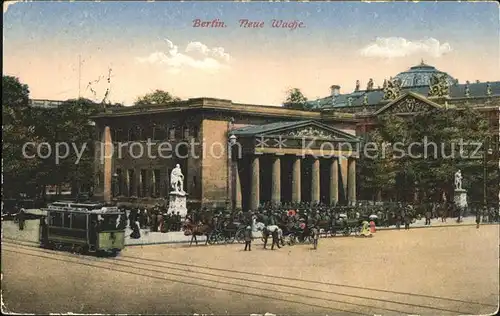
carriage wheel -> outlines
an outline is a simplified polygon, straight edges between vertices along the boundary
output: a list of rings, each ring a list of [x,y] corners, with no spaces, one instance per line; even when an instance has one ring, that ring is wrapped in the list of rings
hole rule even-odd
[[[351,229],[349,227],[345,227],[347,228],[344,228],[343,233],[344,236],[350,236],[351,232]]]
[[[230,243],[230,244],[234,243],[235,239],[235,235],[231,234],[230,234],[223,239],[225,239],[225,243]]]
[[[244,232],[242,229],[240,229],[236,232],[235,236],[235,240],[239,243],[245,243]]]
[[[217,241],[217,234],[215,233],[211,233],[208,237],[208,244],[212,245],[216,243]]]

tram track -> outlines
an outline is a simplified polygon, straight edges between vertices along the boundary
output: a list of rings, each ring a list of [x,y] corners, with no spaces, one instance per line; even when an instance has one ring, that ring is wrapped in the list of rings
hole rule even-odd
[[[382,311],[401,314],[415,313],[422,314],[423,311],[437,311],[458,314],[475,314],[465,307],[471,304],[479,306],[497,307],[490,304],[453,299],[413,293],[405,293],[380,289],[368,288],[293,278],[275,276],[267,274],[256,273],[187,264],[150,258],[143,258],[126,255],[110,259],[85,256],[78,256],[35,248],[36,255],[42,253],[56,256],[60,259],[65,258],[83,259],[97,264],[101,268],[109,268],[106,264],[111,263],[114,267],[118,266],[128,269],[135,269],[163,275],[175,276],[177,279],[168,279],[177,283],[179,278],[186,278],[186,273],[199,281],[216,283],[218,290],[221,285],[242,287],[262,292],[262,283],[272,287],[269,291],[288,296],[292,295],[298,299],[290,302],[307,305],[311,303],[299,301],[302,299],[323,301],[324,302],[354,306],[363,310],[368,309],[366,314],[381,313],[376,311]],[[319,284],[330,287],[347,288],[372,292],[372,296],[355,295],[341,292],[287,284],[277,283],[276,280],[285,280],[307,284]],[[3,244],[8,245],[7,251],[15,251],[20,249],[9,249],[11,246],[33,251],[34,245],[24,245],[17,242],[4,241]],[[378,298],[373,294],[374,292],[395,294],[400,296],[400,300],[406,300],[406,302]],[[459,310],[439,307],[439,302],[452,302],[456,305],[467,305],[460,306]],[[425,299],[427,303],[436,306],[427,306],[423,304],[416,304],[407,300],[416,298]],[[251,279],[238,277],[229,274],[238,274],[251,275],[260,279]],[[359,300],[375,302],[371,305],[361,304]],[[316,305],[314,307],[326,308],[328,310],[340,310],[330,307]],[[345,300],[334,299],[330,296],[341,296]],[[257,283],[261,285],[257,287],[249,285],[249,283]],[[345,309],[339,309],[343,312],[353,313],[352,311]],[[224,275],[213,273],[215,271],[223,271]],[[292,289],[297,291],[287,291],[276,288]],[[185,272],[182,274],[174,273],[170,270]],[[223,281],[219,279],[228,279],[234,282]],[[315,295],[305,294],[313,291]],[[243,282],[238,285],[233,281]],[[403,310],[395,308],[404,306]],[[244,295],[255,295],[249,292]],[[198,274],[205,277],[192,276]],[[320,297],[328,294],[328,298]],[[209,279],[214,276],[217,280]],[[114,270],[118,272],[126,272],[119,270]],[[35,255],[31,253],[25,255]],[[353,299],[358,301],[353,303]],[[49,259],[58,259],[47,257]],[[71,260],[74,263],[80,263]],[[407,307],[411,307],[411,311]]]

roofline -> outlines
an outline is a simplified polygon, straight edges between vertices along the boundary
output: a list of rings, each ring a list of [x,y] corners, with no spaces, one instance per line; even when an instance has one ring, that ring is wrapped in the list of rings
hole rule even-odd
[[[417,93],[410,91],[409,91],[393,100],[373,113],[373,115],[378,115],[384,111],[389,108],[394,104],[398,102],[409,95],[414,97],[425,103],[426,103],[438,109],[442,109],[444,107],[440,105]]]
[[[289,117],[304,120],[310,119],[317,120],[326,119],[332,121],[347,122],[355,119],[349,118],[330,116],[325,117],[320,110],[306,110],[286,108],[280,106],[248,104],[240,103],[234,103],[230,100],[211,98],[192,98],[184,101],[178,101],[163,105],[155,105],[137,106],[121,108],[110,110],[108,112],[100,113],[91,117],[94,120],[110,118],[150,115],[165,113],[171,113],[195,110],[215,111],[233,113],[240,113],[253,116],[270,117]]]

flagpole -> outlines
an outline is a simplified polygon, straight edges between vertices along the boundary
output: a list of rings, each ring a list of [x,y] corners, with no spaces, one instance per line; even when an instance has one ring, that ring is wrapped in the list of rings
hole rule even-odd
[[[80,99],[81,95],[81,55],[79,55],[78,58],[78,89],[78,99]]]

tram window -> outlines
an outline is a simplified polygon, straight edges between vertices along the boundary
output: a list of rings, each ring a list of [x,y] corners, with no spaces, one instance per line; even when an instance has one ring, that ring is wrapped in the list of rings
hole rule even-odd
[[[62,213],[58,212],[51,212],[50,217],[50,225],[53,226],[61,227],[62,225]]]
[[[72,227],[70,226],[71,224],[71,213],[63,213],[63,219],[64,219],[63,223],[64,227],[68,228]]]
[[[72,228],[77,229],[86,229],[86,215],[84,214],[78,214],[76,213],[71,216],[73,216],[72,221]]]

